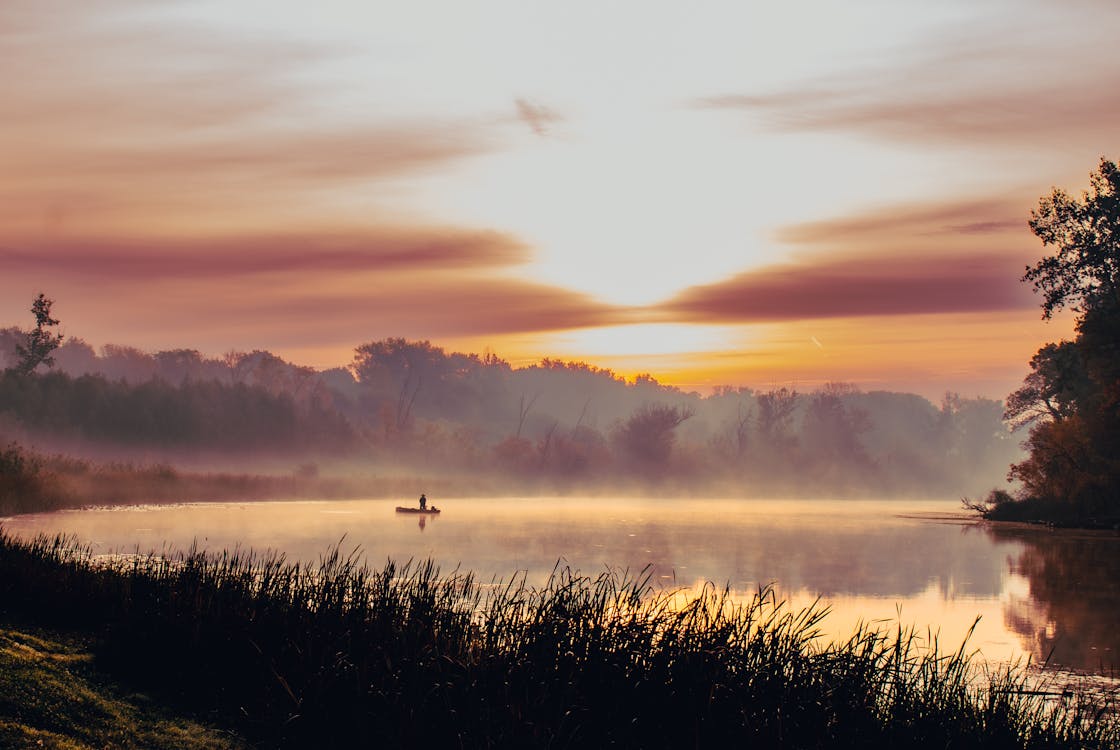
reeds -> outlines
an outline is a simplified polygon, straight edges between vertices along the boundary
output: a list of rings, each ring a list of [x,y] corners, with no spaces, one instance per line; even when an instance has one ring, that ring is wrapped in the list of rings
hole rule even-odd
[[[389,563],[376,571],[338,545],[314,564],[289,563],[282,555],[234,551],[97,558],[70,538],[58,537],[21,541],[0,530],[0,616],[85,628],[102,636],[98,664],[170,701],[228,725],[263,747],[700,747],[718,743],[799,748],[880,746],[1017,748],[1120,747],[1117,716],[1085,698],[1058,699],[1029,688],[1023,671],[982,674],[964,647],[942,654],[934,638],[920,639],[912,630],[863,627],[845,641],[821,644],[818,626],[828,610],[817,606],[793,612],[767,587],[745,602],[712,585],[690,598],[651,587],[648,573],[606,572],[593,578],[559,566],[544,587],[528,587],[524,577],[480,583],[469,571],[443,575],[432,562]]]

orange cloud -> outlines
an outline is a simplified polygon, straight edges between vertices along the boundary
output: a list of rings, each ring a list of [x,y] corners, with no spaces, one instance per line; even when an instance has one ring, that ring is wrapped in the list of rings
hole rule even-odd
[[[693,352],[668,356],[601,356],[594,361],[622,373],[655,372],[659,380],[689,390],[703,391],[720,384],[740,384],[763,390],[788,385],[804,392],[840,379],[866,390],[884,389],[917,392],[936,402],[946,390],[1001,399],[1021,383],[1027,362],[1043,341],[1059,339],[1070,334],[1073,322],[1068,317],[1046,323],[1032,311],[1011,311],[979,314],[963,313],[854,318],[836,318],[768,323],[742,327],[742,342],[736,349]]]

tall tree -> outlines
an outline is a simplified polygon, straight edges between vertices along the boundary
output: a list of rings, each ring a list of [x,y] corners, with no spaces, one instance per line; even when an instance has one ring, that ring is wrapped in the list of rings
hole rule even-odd
[[[30,374],[41,364],[51,367],[55,363],[51,353],[61,345],[64,335],[48,330],[60,324],[58,320],[51,317],[52,301],[41,292],[33,302],[31,311],[36,320],[36,326],[26,333],[26,343],[17,345],[16,349],[19,361],[13,369],[22,374]]]
[[[1009,477],[1021,480],[1025,497],[1066,504],[1075,515],[1115,514],[1120,504],[1120,166],[1103,158],[1096,172],[1090,175],[1090,189],[1075,199],[1060,189],[1041,199],[1029,222],[1031,229],[1053,253],[1027,269],[1022,279],[1043,295],[1043,319],[1068,306],[1077,313],[1075,340],[1043,346],[1031,361],[1032,370],[1019,390],[1009,396],[1005,416],[1018,426],[1032,424],[1026,446],[1031,453],[1026,460],[1013,466]]]

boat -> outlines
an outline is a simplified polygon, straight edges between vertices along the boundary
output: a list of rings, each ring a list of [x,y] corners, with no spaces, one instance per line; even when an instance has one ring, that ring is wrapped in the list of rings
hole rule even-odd
[[[396,513],[428,514],[431,515],[438,514],[441,512],[439,508],[433,506],[423,509],[416,507],[410,507],[396,506]]]

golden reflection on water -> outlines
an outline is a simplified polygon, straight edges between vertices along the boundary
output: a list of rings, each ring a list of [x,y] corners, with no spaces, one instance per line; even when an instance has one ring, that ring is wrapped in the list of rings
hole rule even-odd
[[[314,562],[333,545],[362,550],[370,567],[380,568],[386,560],[433,559],[445,570],[471,570],[481,582],[523,574],[530,585],[542,585],[558,563],[594,576],[604,570],[646,572],[655,586],[690,591],[707,581],[729,586],[737,597],[752,597],[760,585],[771,584],[796,609],[820,600],[831,609],[822,626],[826,638],[847,638],[862,623],[897,629],[898,625],[937,636],[942,649],[956,649],[979,616],[968,646],[990,661],[1047,660],[1080,670],[1108,673],[1116,668],[1120,621],[1120,536],[1078,535],[1034,529],[988,529],[959,519],[959,501],[794,501],[565,498],[433,499],[445,512],[431,518],[393,512],[399,500],[314,501],[202,504],[85,510],[23,516],[3,522],[15,534],[71,532],[100,552],[164,551],[187,548],[281,550],[289,560]]]
[[[827,615],[818,626],[819,634],[817,641],[822,645],[846,640],[859,630],[882,631],[893,637],[901,631],[913,631],[918,652],[936,648],[939,653],[956,652],[963,644],[967,653],[977,652],[976,660],[996,664],[1025,663],[1028,656],[1016,634],[1008,628],[1003,616],[1007,601],[1013,590],[1027,591],[1027,582],[1019,577],[1008,581],[1008,589],[997,598],[946,598],[938,586],[932,584],[925,590],[902,600],[890,597],[833,595],[826,598],[809,589],[788,591],[776,586],[777,597],[790,612],[798,612],[810,607],[827,610]],[[702,580],[682,589],[677,601],[682,604],[700,594],[706,584]],[[757,589],[730,591],[731,602],[747,605],[757,594]]]

